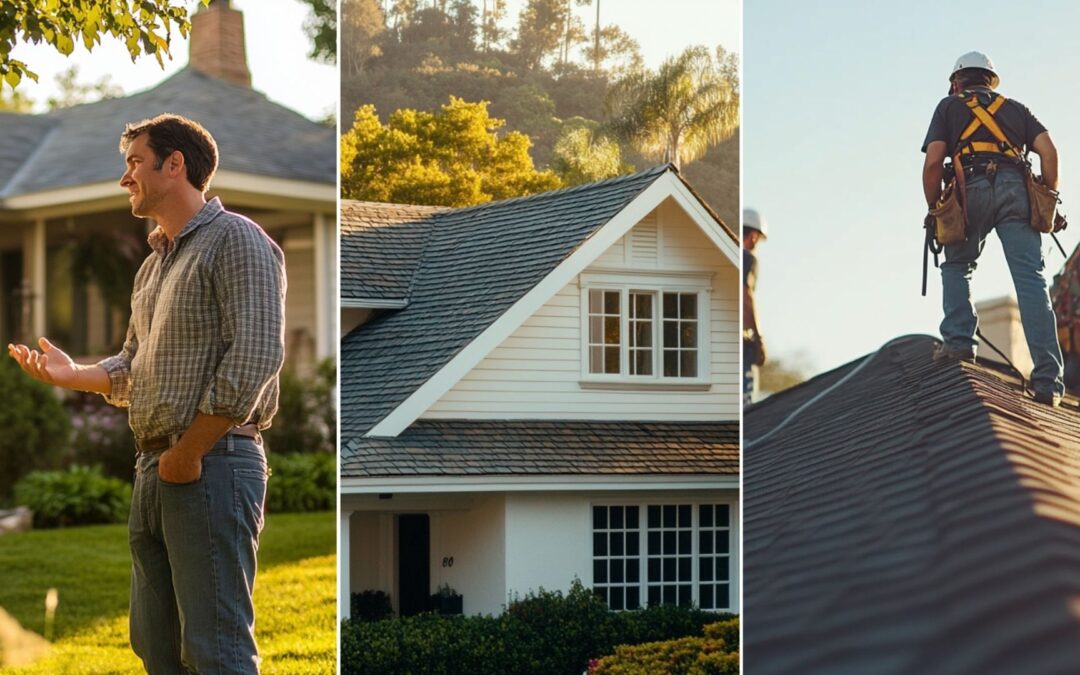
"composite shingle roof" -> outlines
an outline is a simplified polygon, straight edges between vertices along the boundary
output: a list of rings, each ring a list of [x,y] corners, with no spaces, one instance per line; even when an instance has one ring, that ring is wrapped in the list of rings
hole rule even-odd
[[[1073,398],[1056,410],[1023,396],[1018,380],[984,364],[931,362],[932,338],[921,336],[896,340],[870,360],[860,359],[750,407],[744,417],[744,656],[747,673],[1073,673],[1080,662],[1080,416]],[[811,402],[849,374],[850,379]]]
[[[342,449],[341,477],[346,478],[406,476],[529,475],[738,475],[738,422],[656,422],[552,420],[419,420],[395,438],[355,438]]]
[[[39,115],[4,115],[0,120],[4,130],[0,144],[0,198],[119,179],[124,167],[117,146],[124,124],[167,112],[188,116],[202,123],[214,135],[219,147],[220,169],[280,178],[331,184],[336,183],[336,141],[334,128],[313,122],[301,115],[271,101],[261,93],[185,68],[151,89],[133,95],[74,106]]]
[[[387,301],[405,301],[431,227],[433,215],[448,210],[444,207],[390,204],[342,200],[340,213],[341,257],[349,263],[342,268],[341,285],[343,302],[357,299]]]
[[[640,173],[553,192],[432,214],[423,226],[430,228],[420,261],[411,281],[407,306],[358,327],[343,339],[341,351],[341,431],[343,444],[363,435],[409,396],[591,236],[671,167],[661,166]],[[343,275],[356,274],[355,262],[342,256]],[[358,274],[365,275],[370,271],[359,269]]]

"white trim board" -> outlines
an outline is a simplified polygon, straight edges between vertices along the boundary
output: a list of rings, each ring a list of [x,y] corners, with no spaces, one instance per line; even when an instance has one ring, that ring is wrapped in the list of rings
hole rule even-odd
[[[671,490],[738,490],[740,483],[739,475],[608,475],[552,476],[409,476],[358,478],[340,478],[340,494],[418,493],[431,492],[525,492],[548,491],[601,491],[624,490],[646,491]]]
[[[340,297],[341,308],[350,309],[400,309],[405,308],[409,303],[405,300],[397,300],[377,299],[346,297]]]
[[[742,257],[738,246],[723,230],[722,226],[704,208],[671,169],[657,178],[625,207],[587,239],[562,262],[413,393],[364,435],[370,437],[397,437],[531,316],[564,287],[572,283],[580,273],[662,203],[666,198],[673,198],[734,266],[738,268]]]

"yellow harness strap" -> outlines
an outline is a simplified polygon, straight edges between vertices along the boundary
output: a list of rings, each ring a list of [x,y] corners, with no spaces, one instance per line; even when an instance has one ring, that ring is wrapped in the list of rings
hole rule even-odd
[[[1000,95],[985,109],[979,104],[977,96],[971,96],[964,101],[975,117],[961,135],[960,140],[963,144],[980,126],[984,126],[998,139],[998,143],[982,141],[972,141],[963,145],[958,154],[968,154],[976,152],[981,152],[1003,154],[1010,157],[1019,158],[1019,154],[1007,138],[993,116],[1006,101],[1006,97]]]

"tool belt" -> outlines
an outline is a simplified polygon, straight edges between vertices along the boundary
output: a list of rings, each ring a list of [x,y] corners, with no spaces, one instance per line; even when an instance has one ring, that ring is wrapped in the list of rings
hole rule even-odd
[[[141,454],[164,451],[174,446],[179,440],[181,434],[172,434],[163,436],[140,439],[136,439],[136,450]],[[255,439],[260,439],[260,434],[256,424],[250,423],[240,426],[232,427],[223,437],[230,435],[240,437]]]

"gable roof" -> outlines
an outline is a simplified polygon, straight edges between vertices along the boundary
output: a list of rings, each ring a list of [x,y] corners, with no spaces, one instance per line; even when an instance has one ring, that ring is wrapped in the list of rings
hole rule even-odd
[[[342,200],[340,211],[341,258],[350,262],[341,269],[342,305],[347,306],[358,301],[371,301],[387,303],[403,303],[407,300],[409,289],[436,214],[448,210],[444,207],[390,204],[346,200]]]
[[[336,141],[334,128],[307,120],[301,115],[269,100],[261,93],[185,68],[151,89],[133,95],[70,107],[39,115],[3,115],[4,137],[12,128],[14,138],[0,141],[0,198],[104,182],[117,182],[124,168],[116,146],[126,124],[168,111],[199,120],[212,134],[219,145],[220,170],[336,185]]]
[[[341,371],[341,424],[343,443],[366,433],[415,393],[564,262],[588,242],[604,243],[597,236],[616,216],[623,217],[629,205],[669,174],[678,176],[671,166],[660,166],[639,173],[552,192],[431,214],[422,226],[431,228],[410,285],[408,306],[358,327],[343,339]],[[372,273],[343,256],[343,275]],[[714,221],[729,240],[731,257],[737,255],[734,233],[719,221]],[[654,196],[658,199],[670,189],[666,182]]]
[[[1059,673],[1080,662],[1080,430],[1080,418],[1074,398],[1057,410],[1025,398],[1016,379],[986,364],[932,363],[932,337],[899,338],[870,359],[860,359],[750,407],[744,416],[744,609],[754,620],[745,624],[746,669],[755,673],[953,673],[998,672]],[[819,399],[767,438],[792,413],[818,395]],[[826,394],[827,389],[850,374],[850,379]]]
[[[357,437],[342,448],[341,478],[404,476],[521,475],[738,475],[738,422],[655,422],[551,420],[419,420],[395,438]]]

